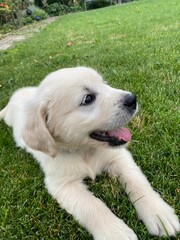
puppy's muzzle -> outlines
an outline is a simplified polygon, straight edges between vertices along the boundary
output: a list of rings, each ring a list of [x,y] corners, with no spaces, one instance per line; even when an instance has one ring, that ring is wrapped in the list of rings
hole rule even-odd
[[[127,128],[121,127],[120,128],[114,129],[110,129],[105,131],[101,130],[93,132],[90,135],[91,138],[102,142],[106,142],[111,146],[118,146],[123,145],[130,141],[131,139],[131,134]],[[124,107],[131,117],[130,116],[129,121],[136,112],[138,108],[137,100],[136,99],[136,95],[130,93],[125,96],[122,103]]]

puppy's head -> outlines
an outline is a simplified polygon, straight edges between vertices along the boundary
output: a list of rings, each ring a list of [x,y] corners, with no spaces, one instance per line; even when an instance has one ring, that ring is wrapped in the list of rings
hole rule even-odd
[[[50,155],[55,156],[57,148],[74,149],[79,149],[85,147],[93,147],[101,145],[110,146],[116,146],[125,144],[130,140],[131,136],[130,132],[125,128],[122,127],[133,117],[137,109],[136,99],[135,95],[128,92],[112,88],[104,82],[101,76],[95,71],[91,69],[83,67],[79,67],[75,68],[63,69],[52,73],[44,79],[37,89],[37,93],[35,99],[28,107],[30,113],[26,121],[26,125],[23,137],[27,145],[34,149],[48,153]]]

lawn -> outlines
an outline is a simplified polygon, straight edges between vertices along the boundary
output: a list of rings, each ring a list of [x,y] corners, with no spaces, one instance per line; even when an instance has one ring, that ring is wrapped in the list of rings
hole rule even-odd
[[[0,52],[0,109],[4,107],[14,90],[23,86],[36,85],[41,81],[46,74],[59,68],[81,65],[93,67],[103,74],[104,78],[114,87],[128,90],[137,93],[140,110],[129,126],[133,134],[133,138],[130,149],[137,163],[142,169],[153,186],[169,204],[176,208],[176,214],[180,213],[179,200],[179,193],[180,189],[178,172],[180,165],[178,151],[180,124],[179,98],[180,80],[180,16],[179,12],[180,6],[180,0],[144,0],[97,10],[62,16],[53,23],[26,41],[17,44],[9,50]],[[38,165],[30,155],[21,150],[16,148],[12,138],[12,130],[1,121],[0,126],[0,220],[0,240],[20,239],[45,240],[53,239],[64,240],[87,240],[92,238],[65,210],[61,209],[44,188],[43,175]],[[123,219],[135,232],[141,240],[159,239],[150,236],[142,223],[138,221],[134,210],[123,190],[116,179],[111,179],[104,174],[96,179],[96,183],[87,178],[86,183],[93,192],[106,203],[117,216]]]

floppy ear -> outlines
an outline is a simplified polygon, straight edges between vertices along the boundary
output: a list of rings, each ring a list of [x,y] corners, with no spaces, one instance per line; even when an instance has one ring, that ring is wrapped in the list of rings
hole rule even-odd
[[[48,129],[46,125],[46,123],[47,107],[43,104],[40,106],[31,108],[29,113],[28,114],[26,122],[25,129],[23,134],[23,138],[26,144],[31,148],[35,150],[41,151],[49,155],[54,158],[57,155],[56,146],[55,142]]]

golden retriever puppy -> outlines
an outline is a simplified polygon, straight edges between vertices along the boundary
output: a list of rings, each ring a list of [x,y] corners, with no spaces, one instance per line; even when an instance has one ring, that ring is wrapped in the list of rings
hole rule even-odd
[[[97,198],[89,191],[83,183],[83,179],[87,177],[93,179],[103,172],[108,172],[110,175],[118,177],[135,208],[139,217],[145,224],[150,234],[160,236],[174,236],[180,229],[179,221],[172,208],[154,191],[126,148],[126,144],[131,140],[131,134],[128,129],[124,127],[136,113],[138,108],[135,95],[129,92],[113,88],[106,84],[103,80],[102,76],[92,69],[84,67],[71,68],[59,70],[50,74],[36,87],[29,87],[23,88],[15,92],[11,98],[8,104],[0,113],[0,118],[4,120],[8,125],[13,127],[14,138],[17,145],[31,153],[41,166],[45,176],[45,184],[49,192],[57,201],[62,206],[92,234],[95,240],[136,240],[137,236],[123,221],[115,216],[101,200]]]

